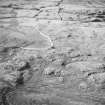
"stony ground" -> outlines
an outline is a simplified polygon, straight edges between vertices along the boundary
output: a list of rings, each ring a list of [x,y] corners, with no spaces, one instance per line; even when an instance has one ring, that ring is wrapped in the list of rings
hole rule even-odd
[[[105,105],[105,1],[103,0],[0,0],[0,105]]]

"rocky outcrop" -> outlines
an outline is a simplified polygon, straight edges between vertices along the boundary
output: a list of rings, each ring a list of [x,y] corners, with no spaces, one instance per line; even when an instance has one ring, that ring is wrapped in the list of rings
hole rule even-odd
[[[42,104],[50,105],[105,105],[105,40],[105,4],[104,0],[56,0],[15,0],[17,1],[11,0],[1,0],[0,3],[0,105],[44,105]]]

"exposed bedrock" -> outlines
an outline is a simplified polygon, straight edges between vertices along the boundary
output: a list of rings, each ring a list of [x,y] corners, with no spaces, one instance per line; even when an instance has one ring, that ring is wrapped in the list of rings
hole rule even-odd
[[[0,0],[0,105],[105,105],[105,1],[103,0],[40,0]]]

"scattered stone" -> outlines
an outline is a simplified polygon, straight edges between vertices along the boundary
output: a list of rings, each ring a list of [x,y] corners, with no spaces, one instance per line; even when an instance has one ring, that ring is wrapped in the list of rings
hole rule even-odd
[[[105,105],[105,22],[105,4],[104,0],[67,0],[19,0],[10,0],[8,1],[4,0],[0,0],[0,105],[63,105]]]

